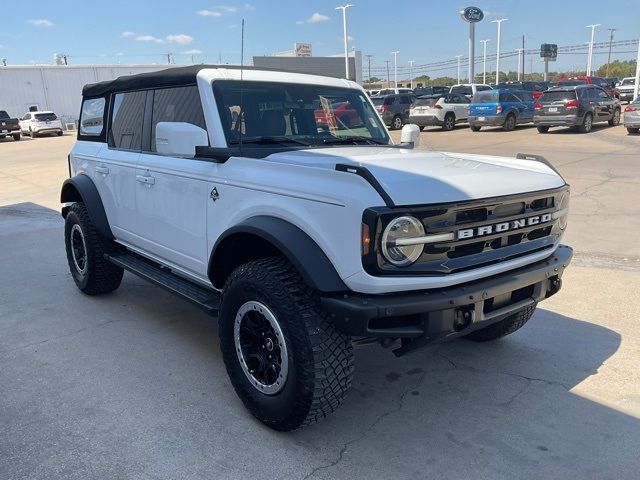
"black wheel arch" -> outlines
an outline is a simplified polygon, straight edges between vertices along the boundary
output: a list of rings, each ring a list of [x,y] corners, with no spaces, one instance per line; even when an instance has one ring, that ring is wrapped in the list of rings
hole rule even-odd
[[[62,187],[60,200],[62,204],[67,203],[82,202],[86,207],[91,221],[100,235],[106,238],[110,239],[114,238],[111,230],[109,224],[101,197],[93,181],[86,174],[79,174],[64,181]],[[62,211],[63,218],[66,218],[70,206],[63,206]]]
[[[269,216],[254,216],[228,229],[218,238],[209,257],[208,276],[215,288],[223,288],[226,279],[234,269],[244,263],[261,258],[277,255],[282,255],[288,259],[309,286],[321,292],[336,292],[349,290],[324,252],[310,236],[298,227],[283,219]]]

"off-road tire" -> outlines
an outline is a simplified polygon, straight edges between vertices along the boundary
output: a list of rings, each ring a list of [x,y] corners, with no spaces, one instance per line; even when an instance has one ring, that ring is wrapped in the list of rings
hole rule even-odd
[[[57,134],[57,136],[62,136],[63,134],[63,132],[62,131],[58,131]]]
[[[593,124],[593,115],[590,113],[586,113],[581,124],[579,125],[578,130],[581,133],[588,133],[591,131]]]
[[[33,139],[37,138],[37,133],[34,131],[30,129],[29,132],[29,136]]]
[[[612,118],[607,123],[611,126],[618,126],[620,123],[621,113],[620,109],[616,108],[614,111]]]
[[[640,128],[638,127],[627,127],[627,129],[628,133],[633,134],[638,134],[640,132]]]
[[[548,132],[550,127],[548,126],[537,126],[537,131],[542,134],[544,134]]]
[[[17,134],[12,135],[14,141],[19,141],[21,140],[21,136],[19,133]]]
[[[424,132],[425,126],[419,126],[419,130],[422,132],[423,130]]]
[[[450,131],[454,129],[455,127],[455,114],[451,113],[447,113],[445,116],[442,126],[443,131]]]
[[[288,431],[311,424],[333,412],[340,405],[351,385],[354,371],[353,348],[350,337],[337,331],[327,319],[327,315],[320,307],[318,293],[307,285],[292,265],[284,257],[270,257],[246,263],[237,268],[228,278],[223,289],[219,319],[219,333],[221,350],[228,374],[236,392],[248,410],[259,420],[271,428],[281,431]],[[288,354],[288,372],[284,387],[274,395],[267,395],[252,384],[242,368],[234,339],[234,323],[240,308],[248,301],[260,302],[272,311],[282,331]]]
[[[123,269],[106,260],[104,255],[116,251],[118,247],[113,241],[100,235],[91,221],[84,203],[79,202],[71,205],[65,220],[65,243],[68,262],[73,279],[79,289],[84,293],[90,295],[104,294],[116,290],[122,281]],[[83,272],[79,270],[73,257],[71,235],[73,228],[77,224],[80,228],[84,239],[86,268]]]
[[[470,129],[474,132],[479,132],[481,130],[481,126],[475,125],[470,125]]]
[[[393,130],[397,130],[401,128],[402,128],[402,117],[399,115],[397,115],[392,118],[390,129]]]
[[[517,122],[516,115],[512,113],[509,113],[506,118],[504,123],[502,127],[503,131],[512,131],[516,128]]]
[[[482,329],[467,334],[464,338],[478,342],[483,342],[495,340],[510,334],[518,330],[530,319],[534,312],[537,304],[533,304],[507,317],[500,321],[490,325]]]

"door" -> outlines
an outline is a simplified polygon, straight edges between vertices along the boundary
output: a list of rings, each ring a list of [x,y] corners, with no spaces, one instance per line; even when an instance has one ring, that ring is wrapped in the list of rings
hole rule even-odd
[[[598,88],[596,91],[600,112],[600,121],[606,121],[610,120],[613,116],[614,108],[614,100],[607,92],[602,89]]]
[[[134,190],[135,180],[135,170],[141,151],[143,121],[146,93],[138,91],[114,94],[111,106],[111,117],[107,134],[107,144],[93,160],[87,162],[87,172],[93,180],[100,194],[115,239],[135,245],[137,241],[137,222]]]
[[[469,114],[470,100],[466,96],[458,94],[451,95],[452,99],[452,105],[457,119],[461,120],[465,120],[468,118]]]
[[[29,131],[30,124],[31,118],[32,113],[28,113],[23,116],[23,117],[19,122],[22,134],[26,135]]]
[[[136,201],[138,245],[145,251],[169,264],[179,267],[186,273],[206,279],[208,262],[207,229],[207,208],[211,198],[210,182],[218,164],[206,161],[160,155],[156,152],[155,137],[155,128],[158,122],[188,122],[206,130],[203,112],[197,86],[156,89],[149,96],[145,123],[150,133],[140,157],[135,174],[135,197]]]

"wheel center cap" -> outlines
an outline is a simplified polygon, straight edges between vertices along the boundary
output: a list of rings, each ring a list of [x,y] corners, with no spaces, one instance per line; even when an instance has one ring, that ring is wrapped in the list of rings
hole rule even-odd
[[[271,352],[274,348],[274,343],[272,339],[271,338],[267,338],[265,341],[264,345],[267,351]]]

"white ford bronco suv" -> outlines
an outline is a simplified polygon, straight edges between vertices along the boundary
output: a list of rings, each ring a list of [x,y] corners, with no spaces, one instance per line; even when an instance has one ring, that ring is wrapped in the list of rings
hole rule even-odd
[[[69,177],[61,187],[67,258],[75,284],[86,294],[95,295],[117,290],[125,269],[191,301],[218,318],[220,345],[228,374],[237,393],[251,413],[271,428],[287,431],[315,422],[338,408],[351,384],[354,371],[353,344],[377,339],[401,355],[425,344],[461,337],[482,342],[515,332],[532,316],[537,303],[559,291],[563,272],[572,258],[572,249],[559,244],[567,223],[569,188],[561,176],[541,157],[520,154],[515,158],[412,150],[419,139],[418,127],[408,124],[402,132],[405,143],[394,144],[364,90],[354,82],[304,74],[201,65],[130,76],[85,86],[77,141],[69,156]]]

